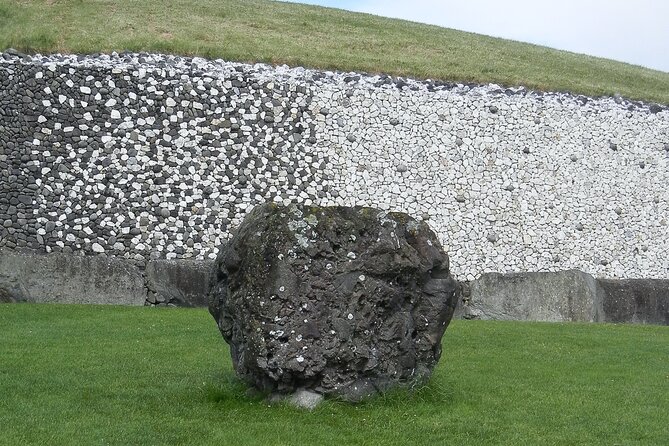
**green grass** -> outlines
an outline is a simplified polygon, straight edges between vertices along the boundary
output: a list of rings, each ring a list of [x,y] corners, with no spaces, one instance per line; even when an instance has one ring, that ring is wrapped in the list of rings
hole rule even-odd
[[[568,91],[595,96],[620,94],[626,97],[669,104],[669,74],[622,63],[506,40],[405,21],[312,6],[255,0],[202,0],[197,2],[170,0],[0,0],[0,49],[10,47],[30,52],[96,53],[117,50],[152,51],[254,62],[283,63],[325,69],[352,70],[455,81],[492,82],[508,85],[522,85],[541,90]]]
[[[262,399],[245,397],[245,387],[233,376],[226,346],[206,310],[18,304],[0,306],[0,445],[42,444],[55,445],[91,444],[342,445],[443,445],[527,444],[532,445],[664,445],[669,444],[669,327],[455,321],[444,336],[444,355],[429,385],[415,393],[396,392],[356,406],[329,400],[311,413],[284,406],[269,407]]]

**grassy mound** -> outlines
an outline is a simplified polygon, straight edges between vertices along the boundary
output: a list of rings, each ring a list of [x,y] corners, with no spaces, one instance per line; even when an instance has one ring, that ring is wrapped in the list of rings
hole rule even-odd
[[[245,397],[246,388],[233,375],[227,348],[210,316],[203,310],[61,305],[0,304],[0,444],[218,444],[255,445],[334,444],[338,445],[533,444],[665,444],[669,437],[667,388],[669,384],[669,327],[455,321],[443,338],[444,354],[429,385],[414,393],[396,392],[356,406],[328,400],[311,414],[284,406],[269,407],[263,399]]]
[[[202,0],[195,2],[172,0],[0,0],[0,49],[12,47],[29,52],[95,53],[125,50],[163,52],[251,62],[255,61],[349,71],[381,72],[395,75],[456,81],[521,85],[540,90],[567,91],[594,96],[620,94],[626,97],[669,104],[669,74],[632,65],[501,39],[432,26],[327,8],[262,0]]]

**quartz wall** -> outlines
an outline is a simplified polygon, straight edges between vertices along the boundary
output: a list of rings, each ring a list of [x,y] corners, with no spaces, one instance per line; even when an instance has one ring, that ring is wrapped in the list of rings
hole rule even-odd
[[[28,56],[6,51],[0,58],[0,249],[114,255],[144,264],[151,259],[210,259],[250,208],[267,200],[335,205],[363,205],[403,211],[427,220],[450,255],[454,275],[461,280],[472,280],[485,272],[581,270],[602,278],[669,278],[669,111],[665,106],[628,101],[621,98],[595,98],[487,85],[469,85],[260,65],[251,65],[151,54],[72,55]]]

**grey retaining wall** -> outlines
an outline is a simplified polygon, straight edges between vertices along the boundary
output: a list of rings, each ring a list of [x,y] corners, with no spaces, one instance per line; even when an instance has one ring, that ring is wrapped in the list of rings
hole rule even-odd
[[[602,306],[602,294],[598,292],[596,280],[588,274],[574,270],[561,272],[517,273],[508,274],[490,273],[484,274],[475,281],[467,284],[467,295],[463,296],[462,307],[457,313],[466,318],[502,320],[569,321],[589,322],[606,320]]]
[[[123,259],[94,256],[77,256],[58,253],[47,255],[16,253],[3,248],[0,252],[0,289],[5,296],[5,300],[47,303],[115,304],[130,305],[144,305],[146,298],[145,284],[141,273],[135,266]]]
[[[140,305],[206,306],[209,277],[213,262],[185,260],[151,260],[144,270],[127,259],[65,254],[21,253],[0,248],[0,302],[39,302]],[[456,317],[473,319],[549,321],[556,322],[607,322],[669,325],[669,280],[624,280],[596,279],[578,270],[546,273],[485,274],[475,281],[461,284],[460,300],[456,312]]]
[[[626,280],[596,279],[587,273],[572,271],[504,274],[492,273],[484,274],[476,281],[462,284],[461,300],[456,311],[456,316],[468,319],[503,320],[525,320],[555,322],[618,322],[669,325],[669,280],[647,279]]]
[[[18,252],[0,248],[0,302],[70,303],[130,305],[167,305],[187,307],[197,307],[206,306],[209,275],[214,262],[185,260],[178,261],[161,259],[149,261],[144,269],[126,259],[103,256],[87,256],[58,253],[49,254],[30,252]]]
[[[451,257],[454,275],[460,280],[473,280],[487,272],[582,270],[597,277],[669,279],[669,112],[665,106],[628,101],[618,98],[595,98],[487,85],[464,85],[348,73],[336,73],[145,54],[116,54],[95,56],[24,56],[5,52],[0,58],[0,246],[13,250],[28,248],[46,252],[101,254],[132,260],[143,269],[150,259],[210,259],[251,207],[266,200],[348,205],[359,204],[404,211],[428,220]]]

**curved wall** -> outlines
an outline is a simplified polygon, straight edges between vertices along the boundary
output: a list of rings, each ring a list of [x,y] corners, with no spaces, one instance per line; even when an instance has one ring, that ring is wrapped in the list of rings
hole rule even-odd
[[[615,278],[669,278],[669,111],[666,107],[611,98],[596,98],[476,85],[449,84],[348,73],[335,73],[144,54],[21,57],[4,53],[0,59],[0,248],[115,255],[144,263],[150,259],[209,259],[250,208],[266,199],[330,205],[365,205],[404,211],[427,219],[450,254],[455,277],[470,281],[484,272],[583,270],[597,276]]]

